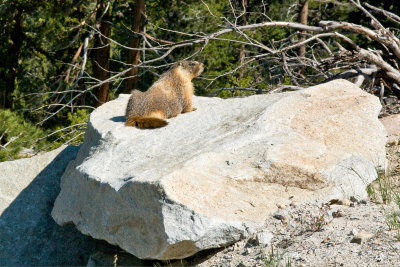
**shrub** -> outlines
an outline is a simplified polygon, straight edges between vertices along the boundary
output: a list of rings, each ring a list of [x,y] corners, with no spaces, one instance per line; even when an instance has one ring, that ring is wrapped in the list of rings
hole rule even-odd
[[[10,110],[0,110],[0,161],[12,160],[23,157],[25,156],[20,154],[20,153],[24,148],[33,149],[35,152],[43,146],[43,142],[37,142],[40,136],[44,136],[44,132],[41,129],[30,123],[25,121],[22,117],[15,112],[11,112]]]

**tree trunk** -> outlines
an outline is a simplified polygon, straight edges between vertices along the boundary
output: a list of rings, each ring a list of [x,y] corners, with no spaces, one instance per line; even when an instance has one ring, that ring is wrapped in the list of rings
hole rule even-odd
[[[308,13],[308,0],[299,0],[300,10],[299,19],[299,23],[306,25],[307,25]],[[306,50],[306,46],[304,45],[299,47],[299,56],[302,57],[305,55]],[[301,37],[300,40],[300,42],[305,40],[305,37]]]
[[[107,5],[107,1],[103,0],[98,0],[99,7],[96,14],[96,19],[100,24],[99,29],[102,35],[98,34],[95,37],[95,43],[94,47],[98,49],[92,49],[93,67],[93,77],[101,81],[104,81],[110,77],[109,70],[110,50],[109,41],[106,37],[110,37],[111,28],[110,25],[110,12],[109,7],[106,12]],[[97,107],[108,101],[109,83],[107,82],[96,88],[95,87],[94,93],[97,98],[95,105]]]
[[[133,26],[132,30],[136,33],[140,33],[143,29],[143,15],[145,12],[145,0],[136,0],[134,6],[132,22]],[[138,74],[138,68],[132,68],[126,75],[131,78],[126,79],[125,83],[124,92],[129,94],[132,90],[137,89],[139,79]],[[140,60],[140,50],[130,50],[128,57],[128,62],[133,65],[137,65]],[[140,42],[141,38],[138,36],[131,36],[129,43],[130,48],[140,48]]]
[[[8,68],[8,72],[5,76],[5,89],[0,96],[0,108],[12,108],[13,101],[12,94],[14,93],[16,84],[15,84],[18,73],[18,64],[19,56],[21,51],[23,39],[23,31],[22,27],[23,19],[23,9],[21,6],[17,6],[15,16],[14,14],[13,20],[16,22],[10,34],[10,39],[12,44],[8,47],[6,62],[6,68]]]
[[[246,13],[242,16],[242,20],[241,25],[248,25],[248,18],[247,20],[248,15],[247,12],[248,0],[239,0],[241,3],[243,9],[244,10],[242,11]],[[239,55],[239,62],[241,66],[244,62],[245,56],[245,46],[243,43],[240,48]],[[239,70],[239,74],[238,78],[239,80],[243,78],[244,74],[244,70],[241,68],[240,72]]]
[[[299,16],[299,23],[306,25],[307,25],[308,13],[308,0],[299,0],[300,11]],[[299,47],[299,57],[301,58],[305,56],[306,50],[306,45],[303,45]],[[304,76],[305,72],[305,68],[304,66],[299,69],[299,74],[302,76]],[[299,42],[306,40],[305,36],[301,36]]]

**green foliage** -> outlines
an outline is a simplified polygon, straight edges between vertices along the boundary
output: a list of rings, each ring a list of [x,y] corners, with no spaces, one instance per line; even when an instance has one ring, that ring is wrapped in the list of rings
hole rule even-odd
[[[390,175],[388,175],[382,170],[377,170],[377,174],[378,176],[376,180],[372,183],[367,186],[367,193],[371,200],[378,203],[389,204],[394,200],[392,199],[396,199],[397,194],[393,189],[393,183],[392,183]]]
[[[400,240],[400,212],[398,209],[397,211],[393,211],[388,213],[386,216],[386,220],[387,224],[391,230],[395,230],[397,231],[397,235],[396,237],[399,242]],[[399,203],[397,203],[398,208],[400,208]]]
[[[45,149],[54,149],[64,144],[78,145],[83,142],[84,134],[86,128],[86,124],[89,118],[90,112],[86,109],[77,110],[75,113],[67,113],[67,120],[65,124],[66,126],[59,126],[53,131],[54,135],[53,133],[49,138],[49,142],[52,143]]]
[[[272,246],[271,249],[270,253],[266,256],[264,256],[264,262],[266,267],[281,267],[286,266],[284,267],[289,267],[291,266],[291,262],[290,259],[286,259],[285,261],[285,252],[281,253],[277,250]]]
[[[368,195],[372,201],[388,205],[393,203],[395,204],[391,206],[395,209],[390,208],[387,211],[384,207],[385,212],[386,222],[390,229],[397,231],[397,239],[400,240],[400,197],[399,188],[395,187],[392,181],[392,175],[380,170],[377,170],[378,178],[372,183],[368,185],[367,190]]]
[[[22,157],[19,154],[23,148],[31,148],[35,150],[38,150],[42,148],[45,142],[37,142],[38,138],[44,135],[44,132],[39,128],[28,122],[23,118],[14,112],[12,112],[9,110],[0,110],[0,161],[3,161],[15,159]]]
[[[384,200],[389,201],[385,203],[388,204],[392,202],[392,200],[395,204],[395,208],[394,210],[386,211],[386,222],[390,229],[393,230],[397,231],[397,238],[400,242],[400,195],[397,188],[397,190],[395,190],[393,185],[390,182],[390,187],[386,188],[385,191],[385,196],[388,197]],[[383,200],[383,195],[382,198]]]

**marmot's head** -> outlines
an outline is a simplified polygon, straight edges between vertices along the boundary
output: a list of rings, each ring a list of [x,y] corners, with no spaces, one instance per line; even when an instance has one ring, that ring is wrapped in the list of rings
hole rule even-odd
[[[195,61],[180,61],[174,66],[179,68],[183,71],[184,71],[186,75],[190,75],[191,79],[192,79],[200,75],[202,72],[204,68],[202,63]]]

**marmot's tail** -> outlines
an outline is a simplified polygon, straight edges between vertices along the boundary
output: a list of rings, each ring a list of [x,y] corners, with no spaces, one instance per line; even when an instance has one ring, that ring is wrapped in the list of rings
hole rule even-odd
[[[154,117],[146,117],[136,116],[132,116],[128,118],[125,124],[127,126],[131,126],[144,129],[154,128],[158,128],[166,126],[168,123],[166,120]]]

